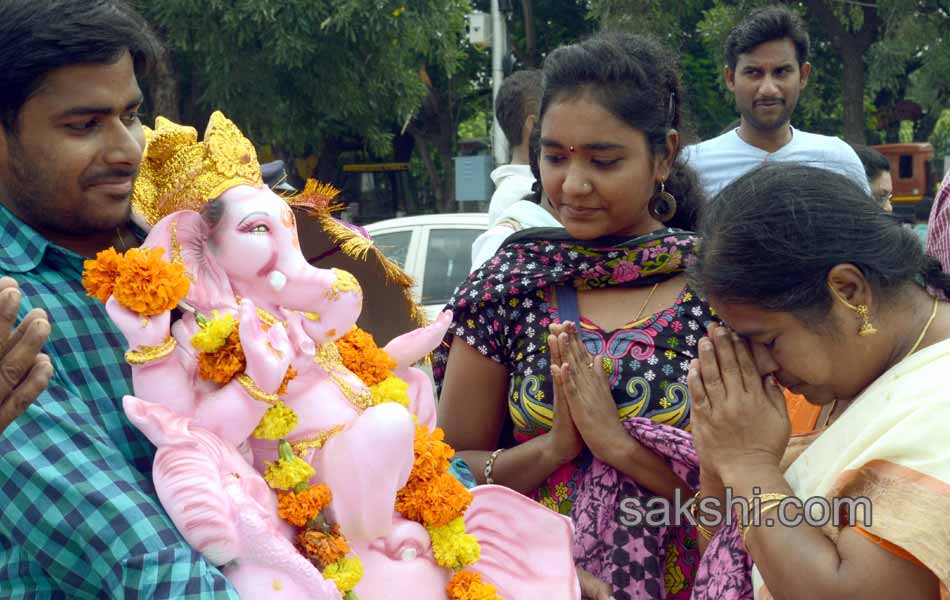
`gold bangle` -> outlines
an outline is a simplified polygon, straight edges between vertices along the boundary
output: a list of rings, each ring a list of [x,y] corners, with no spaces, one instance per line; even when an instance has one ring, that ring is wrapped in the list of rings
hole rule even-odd
[[[490,455],[485,464],[484,473],[486,484],[493,484],[494,482],[492,475],[494,463],[497,458],[504,450],[504,448],[500,448],[493,451]]]
[[[759,520],[767,512],[781,506],[785,499],[790,497],[789,495],[777,493],[769,493],[755,496],[762,500],[758,514]],[[755,520],[750,511],[749,521],[745,526],[741,528],[740,533],[743,543],[745,546],[747,536],[752,527]]]
[[[277,393],[269,394],[260,389],[250,376],[244,373],[242,373],[235,378],[244,388],[249,395],[254,399],[270,405],[276,405],[279,400]]]
[[[125,359],[128,364],[134,366],[138,366],[163,359],[171,354],[177,346],[177,340],[170,335],[163,344],[156,346],[140,346],[134,350],[128,350],[125,354]]]
[[[690,506],[690,512],[698,532],[709,542],[715,535],[715,532],[707,528],[701,523],[697,514],[699,499],[701,494],[701,490],[697,490],[692,499],[692,503]]]

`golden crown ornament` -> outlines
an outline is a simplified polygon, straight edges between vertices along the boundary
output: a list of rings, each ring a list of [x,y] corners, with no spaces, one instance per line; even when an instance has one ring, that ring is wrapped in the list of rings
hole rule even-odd
[[[260,188],[264,185],[260,166],[254,146],[233,123],[217,110],[210,117],[203,140],[199,143],[196,128],[180,125],[160,116],[156,118],[154,130],[145,126],[146,149],[131,199],[134,210],[142,215],[150,225],[154,225],[167,215],[180,210],[199,210],[207,203],[233,187],[244,185]]]

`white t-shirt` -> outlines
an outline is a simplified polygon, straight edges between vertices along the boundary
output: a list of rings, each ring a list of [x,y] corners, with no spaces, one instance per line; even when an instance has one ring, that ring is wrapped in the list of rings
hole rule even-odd
[[[870,195],[870,188],[863,165],[854,150],[845,142],[838,138],[792,129],[792,138],[786,145],[771,154],[742,140],[736,128],[717,137],[685,148],[684,153],[685,163],[695,171],[707,196],[710,200],[731,182],[759,165],[769,162],[797,162],[836,171],[851,178]]]
[[[488,212],[489,218],[489,227],[494,226],[503,212],[516,203],[523,200],[532,193],[532,187],[535,181],[529,165],[510,164],[498,167],[491,172],[490,176],[495,186],[495,190],[491,198]]]
[[[472,246],[472,273],[485,262],[493,257],[508,237],[520,230],[538,227],[561,227],[561,223],[554,218],[548,211],[539,205],[527,200],[523,200],[514,204],[501,214],[496,224],[477,237]]]

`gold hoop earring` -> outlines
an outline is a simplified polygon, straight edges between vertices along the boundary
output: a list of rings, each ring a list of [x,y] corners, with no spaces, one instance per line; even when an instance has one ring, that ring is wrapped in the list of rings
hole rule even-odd
[[[863,322],[859,329],[859,335],[863,337],[867,337],[875,334],[879,331],[873,325],[870,319],[869,307],[863,304],[856,306],[851,304],[833,287],[829,283],[829,288],[838,300],[842,302],[845,306],[854,311],[862,318]]]
[[[660,189],[651,198],[648,205],[648,213],[655,219],[661,222],[669,221],[675,215],[677,208],[677,203],[675,197],[665,190],[665,183],[660,181]]]

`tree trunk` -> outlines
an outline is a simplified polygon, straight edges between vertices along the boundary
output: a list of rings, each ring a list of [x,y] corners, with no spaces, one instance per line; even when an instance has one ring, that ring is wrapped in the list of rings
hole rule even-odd
[[[878,35],[881,22],[877,6],[870,4],[863,4],[863,20],[861,29],[854,33],[844,26],[832,10],[833,0],[805,0],[805,4],[813,17],[817,18],[830,39],[834,48],[841,54],[843,66],[843,123],[844,137],[847,141],[855,143],[865,143],[864,87],[865,73],[864,56]]]
[[[408,130],[415,140],[415,145],[419,156],[428,175],[434,193],[436,197],[436,203],[440,212],[444,212],[442,209],[442,178],[432,158],[429,145],[422,133],[414,128],[410,126]]]
[[[533,0],[522,0],[522,15],[524,24],[525,40],[525,54],[523,58],[525,65],[530,68],[534,68],[537,66],[536,43],[536,34],[533,11]]]
[[[864,82],[865,78],[863,50],[846,45],[840,50],[843,64],[843,127],[844,139],[850,143],[865,144]]]
[[[178,84],[176,80],[172,54],[167,48],[163,48],[159,56],[149,80],[148,90],[152,105],[153,116],[162,116],[176,123],[181,122]]]

